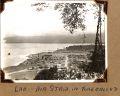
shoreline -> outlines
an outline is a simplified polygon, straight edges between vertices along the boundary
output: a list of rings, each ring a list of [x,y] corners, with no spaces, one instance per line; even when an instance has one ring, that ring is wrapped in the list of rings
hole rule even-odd
[[[57,66],[57,67],[59,71],[62,70],[66,70],[66,67],[68,71],[69,70],[73,67],[73,68],[77,68],[76,70],[80,70],[77,67],[78,66],[83,66],[81,65],[85,66],[89,64],[88,63],[92,61],[89,60],[91,55],[91,51],[95,50],[94,49],[94,45],[72,45],[74,46],[69,46],[62,49],[58,49],[52,52],[44,52],[33,54],[28,55],[27,57],[29,57],[24,61],[19,64],[20,65],[15,66],[11,66],[4,69],[5,73],[9,73],[14,72],[16,73],[10,74],[13,80],[14,79],[19,79],[14,77],[18,77],[20,75],[19,72],[19,71],[24,70],[26,69],[27,71],[22,73],[21,72],[22,76],[27,73],[28,74],[30,75],[30,72],[29,71],[35,70],[39,70],[41,69],[46,70],[50,70],[48,69],[55,67],[53,66]],[[37,75],[39,71],[38,71],[35,76],[31,76],[33,77],[37,76]],[[69,64],[64,64],[67,62]],[[67,60],[66,62],[66,58],[68,58]],[[75,61],[76,63],[74,66]],[[17,73],[18,71],[18,75]],[[29,75],[28,77],[30,77]],[[14,76],[15,75],[17,76]]]

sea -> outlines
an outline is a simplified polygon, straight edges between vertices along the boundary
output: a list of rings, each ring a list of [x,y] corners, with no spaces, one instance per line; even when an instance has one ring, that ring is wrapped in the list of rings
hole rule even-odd
[[[1,46],[1,68],[4,68],[10,66],[16,66],[20,64],[22,62],[28,58],[27,56],[31,54],[34,54],[44,52],[52,52],[58,49],[62,49],[69,46],[74,45],[83,45],[83,43],[79,44],[55,44],[51,43],[53,44],[49,43],[51,44],[41,43],[2,43]]]

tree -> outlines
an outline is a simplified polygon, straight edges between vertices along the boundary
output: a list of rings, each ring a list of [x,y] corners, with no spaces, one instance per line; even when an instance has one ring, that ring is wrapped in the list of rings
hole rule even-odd
[[[50,69],[45,69],[41,71],[35,76],[34,80],[52,80],[57,79],[56,75],[54,74],[57,74],[57,69],[58,71],[57,66],[53,66],[55,67],[51,67]]]
[[[81,30],[85,30],[86,27],[84,23],[85,19],[85,15],[87,11],[88,11],[90,10],[86,9],[86,5],[88,4],[84,3],[67,3],[63,4],[57,3],[55,6],[56,11],[58,8],[60,12],[61,11],[62,18],[64,26],[64,28],[70,32],[71,33],[73,33],[75,30],[80,28]],[[94,15],[95,19],[98,19],[98,24],[96,29],[97,29],[96,33],[95,46],[94,51],[92,57],[92,63],[88,65],[88,72],[92,72],[103,73],[105,70],[105,54],[104,49],[102,45],[101,32],[102,19],[101,12],[102,8],[102,4],[93,4],[89,5],[89,6],[94,8],[95,12],[94,10],[93,17]]]
[[[93,54],[91,58],[92,62],[92,63],[89,64],[88,71],[91,72],[104,73],[105,71],[105,48],[103,48],[101,34],[101,24],[102,26],[101,22],[102,23],[101,19],[102,21],[101,16],[101,11],[102,7],[100,3],[99,5],[98,20],[97,29],[95,42],[95,46]]]
[[[83,30],[85,30],[86,27],[84,23],[85,14],[87,10],[85,10],[85,5],[87,4],[83,3],[56,3],[54,9],[57,10],[61,11],[61,15],[62,15],[61,19],[63,20],[64,28],[71,33],[73,33],[76,29],[81,28]]]
[[[74,30],[81,29],[82,31],[86,29],[86,25],[84,24],[85,18],[86,13],[91,10],[95,10],[93,12],[94,15],[93,15],[96,19],[98,16],[98,7],[97,5],[93,3],[94,4],[80,3],[55,3],[54,8],[54,9],[59,11],[60,12],[62,21],[64,25],[64,28],[71,33],[73,33],[76,31]],[[51,7],[50,3],[34,3],[36,4],[32,4],[32,6],[37,6],[37,10],[36,8],[37,11],[42,11],[46,9],[47,8]],[[92,9],[89,9],[85,6],[88,6]]]
[[[85,20],[85,16],[88,11],[90,11],[90,9],[89,9],[85,6],[90,6],[88,7],[93,8],[94,12],[93,10],[93,15],[95,18],[96,20],[98,17],[98,24],[96,30],[97,28],[96,37],[95,44],[95,48],[93,54],[92,58],[93,57],[92,61],[93,59],[93,65],[92,63],[89,67],[90,71],[101,72],[105,71],[103,70],[105,66],[104,54],[104,50],[102,50],[102,44],[101,33],[101,29],[100,29],[102,24],[102,20],[100,12],[101,10],[101,4],[98,4],[98,5],[94,3],[95,4],[79,3],[56,3],[54,7],[54,9],[59,11],[60,13],[61,11],[61,18],[63,22],[64,26],[65,29],[71,33],[74,33],[75,31],[76,30],[81,29],[82,31],[86,29],[87,26],[86,26],[84,22]],[[97,61],[101,61],[98,63],[102,65],[97,65],[97,63],[96,65]],[[100,53],[100,54],[97,53],[101,52]],[[103,56],[103,58],[100,57]],[[96,70],[99,69],[99,71]],[[81,32],[80,30],[79,32]],[[100,30],[100,34],[99,32]],[[95,57],[97,58],[94,58]],[[102,59],[104,60],[101,60]]]

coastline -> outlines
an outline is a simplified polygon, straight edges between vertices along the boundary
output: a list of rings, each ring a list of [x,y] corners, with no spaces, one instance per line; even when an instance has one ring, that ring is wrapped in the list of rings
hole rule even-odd
[[[78,67],[78,66],[81,67],[79,66],[84,66],[88,65],[88,63],[92,61],[90,59],[91,53],[94,49],[94,45],[72,45],[74,46],[69,46],[63,49],[58,49],[52,52],[43,52],[35,54],[31,54],[27,56],[29,58],[27,59],[18,65],[17,66],[13,66],[5,68],[4,69],[5,73],[9,73],[9,76],[11,78],[15,80],[30,80],[35,78],[41,70],[49,70],[49,69],[54,67],[57,66],[58,70],[69,70],[73,68],[71,67],[75,67],[77,71],[78,70],[81,71],[82,69],[79,70]],[[26,74],[27,74],[27,77],[26,75],[24,79],[23,76]],[[32,70],[34,74],[31,74],[31,72]],[[21,77],[23,78],[17,78],[20,77],[21,74],[22,75]],[[23,72],[21,70],[27,70]],[[13,74],[10,74],[11,73],[13,72]],[[15,71],[15,75],[14,73]],[[65,64],[66,63],[68,64]],[[31,77],[33,78],[30,78]]]

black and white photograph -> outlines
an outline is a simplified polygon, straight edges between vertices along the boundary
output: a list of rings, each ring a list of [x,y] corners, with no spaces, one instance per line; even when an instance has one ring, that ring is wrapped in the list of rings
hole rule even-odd
[[[11,80],[17,83],[18,82],[96,82],[102,82],[98,80],[104,80],[105,83],[106,79],[107,73],[106,75],[108,65],[107,62],[107,2],[97,2],[93,0],[69,1],[31,0],[13,0],[15,1],[5,3],[5,8],[1,15],[1,68],[5,75],[5,79]]]

